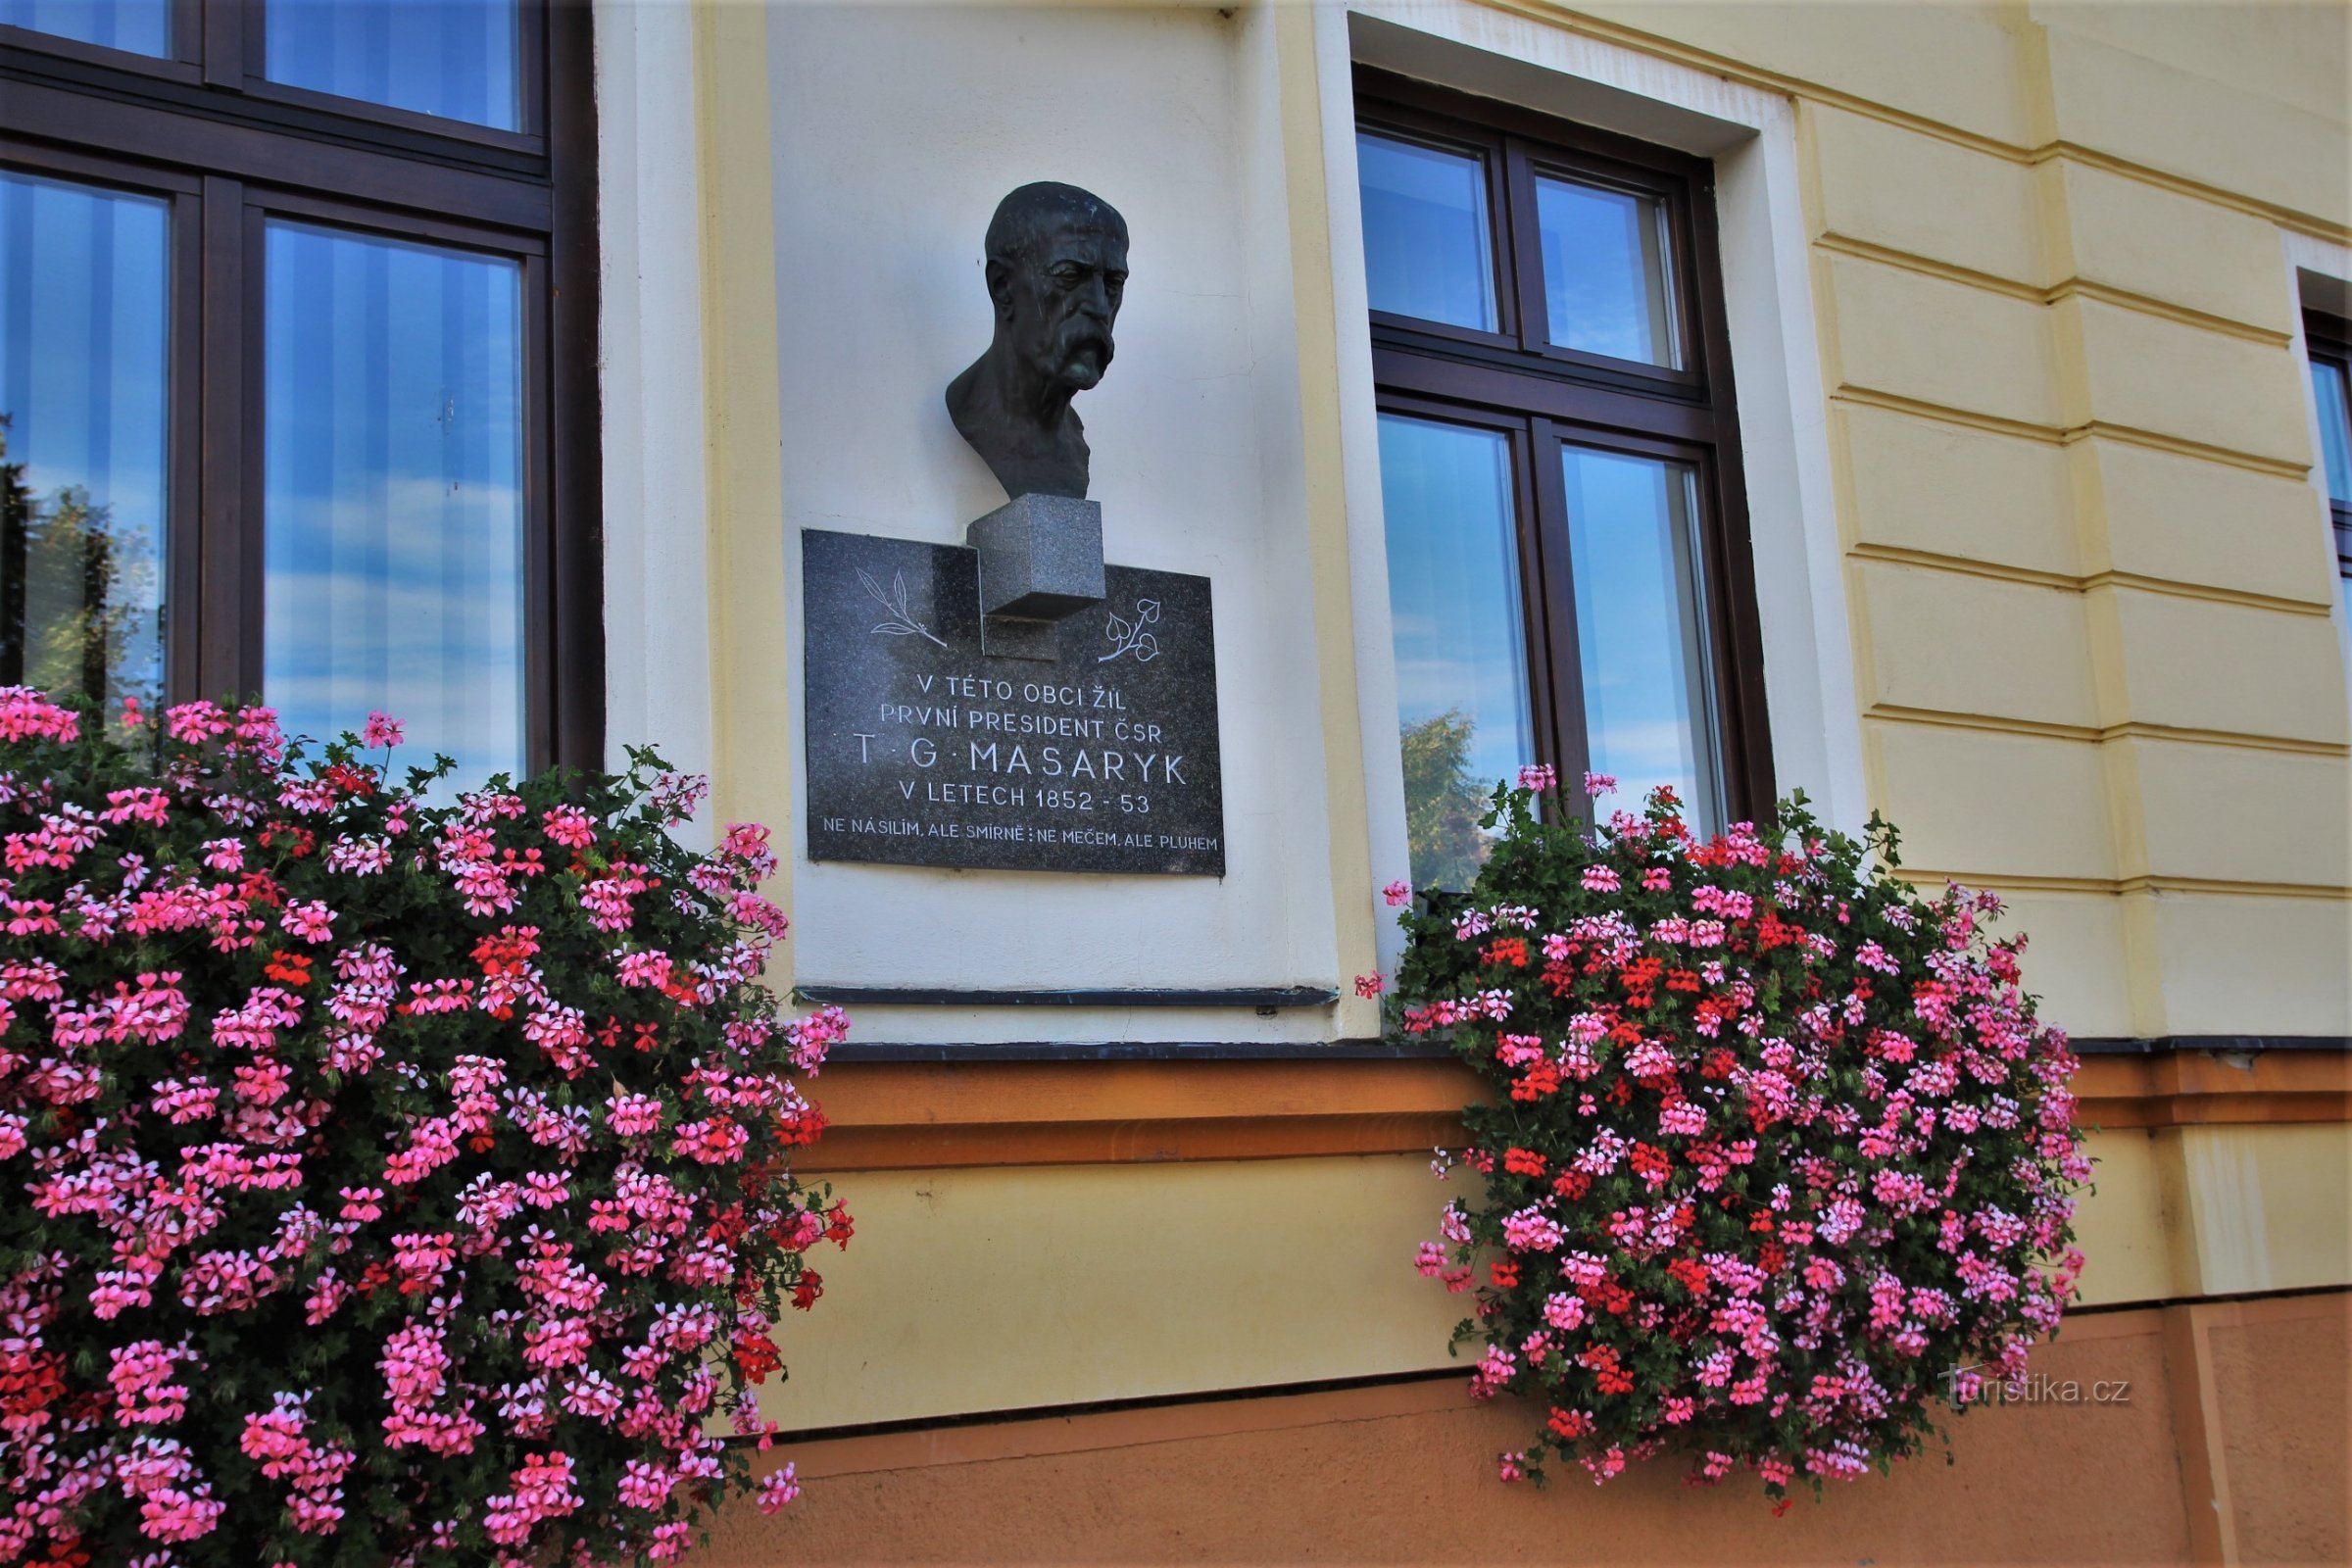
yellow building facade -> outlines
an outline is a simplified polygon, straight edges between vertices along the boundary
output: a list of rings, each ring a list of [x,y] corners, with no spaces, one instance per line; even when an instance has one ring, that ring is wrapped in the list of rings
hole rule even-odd
[[[835,1126],[812,1154],[859,1221],[767,1404],[809,1485],[786,1517],[729,1516],[713,1560],[1793,1558],[2340,1560],[2352,1248],[2352,751],[2345,620],[2306,322],[2344,316],[2352,260],[2346,10],[2333,5],[1555,5],[1535,0],[1212,6],[599,6],[609,732],[710,766],[722,819],[802,815],[798,532],[816,526],[954,541],[990,495],[936,407],[937,387],[978,341],[977,231],[996,196],[1024,178],[1063,178],[1109,195],[1137,231],[1120,371],[1088,406],[1110,556],[1216,580],[1232,871],[1215,890],[1049,889],[1014,874],[790,865],[796,984],[857,995],[855,1042],[812,1087]],[[1740,405],[1775,774],[1850,827],[1875,808],[1902,826],[1909,874],[1999,891],[2049,1016],[2091,1044],[2080,1085],[2099,1177],[2082,1211],[2084,1303],[2035,1370],[2129,1385],[2124,1401],[1989,1408],[1958,1424],[1954,1467],[1921,1464],[1773,1518],[1750,1495],[1683,1493],[1665,1473],[1534,1494],[1491,1479],[1521,1414],[1468,1406],[1446,1350],[1458,1304],[1410,1268],[1446,1194],[1426,1166],[1474,1082],[1450,1063],[1380,1054],[1376,1010],[1347,987],[1396,958],[1377,891],[1404,861],[1354,128],[1364,73],[1438,86],[1709,161]],[[1332,985],[1324,1008],[948,1007],[886,1000],[890,985],[1230,988],[1268,979]]]

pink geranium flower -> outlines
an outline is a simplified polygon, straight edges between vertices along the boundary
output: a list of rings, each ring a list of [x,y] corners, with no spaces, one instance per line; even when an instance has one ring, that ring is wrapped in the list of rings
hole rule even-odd
[[[823,1293],[802,1254],[855,1231],[845,1206],[795,1182],[789,1156],[820,1134],[824,1118],[794,1083],[849,1032],[840,1008],[784,1018],[758,977],[789,922],[757,889],[778,862],[764,828],[731,823],[710,855],[691,854],[667,834],[708,789],[646,760],[621,778],[538,778],[463,795],[453,806],[347,759],[403,741],[398,721],[376,712],[326,760],[285,737],[270,710],[190,702],[168,711],[161,736],[104,722],[25,688],[0,688],[0,1152],[41,1239],[0,1270],[0,1557],[135,1538],[147,1559],[210,1567],[291,1558],[289,1539],[340,1537],[365,1522],[369,1551],[466,1561],[669,1559],[691,1540],[690,1516],[740,1491],[778,1507],[798,1489],[789,1465],[754,1486],[749,1457],[705,1433],[707,1414],[731,1406],[764,1445],[773,1429],[744,1397],[778,1369],[774,1322]],[[395,1517],[372,1505],[384,1494],[415,1500]]]
[[[2075,1192],[2088,1175],[2067,1081],[2076,1059],[2023,988],[2019,940],[1987,937],[1988,900],[1957,888],[1924,897],[1890,872],[1887,829],[1869,847],[1820,829],[1796,801],[1706,839],[1694,834],[1671,789],[1653,789],[1645,811],[1562,833],[1524,794],[1503,799],[1497,843],[1471,895],[1401,914],[1410,942],[1396,981],[1404,1032],[1446,1043],[1486,1080],[1487,1096],[1465,1109],[1467,1164],[1485,1190],[1447,1203],[1414,1268],[1475,1302],[1459,1334],[1486,1344],[1469,1384],[1472,1397],[1523,1395],[1543,1413],[1537,1442],[1502,1457],[1506,1480],[1573,1459],[1600,1484],[1685,1438],[1703,1440],[1698,1484],[1745,1467],[1779,1499],[1799,1480],[1846,1480],[1919,1450],[1941,1403],[1962,1407],[2021,1369],[2072,1301],[2082,1254],[2071,1245]],[[1970,1368],[1943,1381],[1921,1376],[1923,1366]]]

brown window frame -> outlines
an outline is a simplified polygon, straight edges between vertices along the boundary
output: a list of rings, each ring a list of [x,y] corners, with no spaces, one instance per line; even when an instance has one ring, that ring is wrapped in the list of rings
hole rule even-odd
[[[1490,253],[1494,258],[1498,331],[1488,332],[1376,311],[1368,313],[1378,411],[1511,432],[1537,760],[1555,766],[1573,799],[1589,760],[1563,487],[1556,461],[1537,461],[1559,443],[1689,463],[1695,470],[1699,504],[1699,593],[1707,641],[1716,747],[1728,819],[1755,818],[1776,800],[1748,519],[1715,219],[1713,170],[1709,161],[1360,66],[1354,74],[1357,129],[1479,155],[1487,172]],[[1549,343],[1535,213],[1535,175],[1551,172],[1656,197],[1665,209],[1681,369],[1569,350]]]
[[[152,58],[0,24],[0,167],[162,197],[172,203],[165,664],[170,701],[250,695],[262,689],[263,553],[261,387],[263,220],[272,214],[514,259],[524,271],[524,766],[602,766],[604,711],[592,14],[585,0],[521,0],[521,131],[505,131],[275,83],[263,78],[265,8],[256,0],[175,0],[172,59]]]
[[[2305,312],[2304,322],[2307,351],[2312,362],[2332,365],[2345,372],[2348,386],[2352,386],[2352,325],[2342,318],[2317,312]],[[2314,453],[2314,464],[2321,487],[2328,495],[2338,577],[2352,582],[2352,502],[2334,496],[2328,488],[2324,466],[2324,453]]]

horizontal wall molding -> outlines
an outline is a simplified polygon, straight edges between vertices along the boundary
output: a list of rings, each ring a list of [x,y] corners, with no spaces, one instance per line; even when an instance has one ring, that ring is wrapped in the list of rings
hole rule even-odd
[[[869,1170],[1414,1154],[1462,1144],[1461,1108],[1486,1095],[1485,1080],[1442,1048],[1395,1048],[1371,1041],[1326,1047],[1183,1047],[1171,1055],[1047,1056],[1045,1047],[924,1047],[956,1055],[894,1061],[839,1055],[808,1088],[830,1125],[800,1165],[815,1175]],[[2076,1086],[2083,1125],[2101,1128],[2352,1121],[2352,1042],[2329,1036],[2292,1047],[2280,1042],[2305,1037],[2183,1036],[2155,1040],[2087,1040]]]
[[[1451,1057],[1372,1055],[1336,1047],[1319,1055],[1192,1048],[1190,1055],[1084,1057],[1000,1057],[998,1048],[973,1045],[952,1059],[898,1061],[836,1059],[805,1090],[820,1105],[829,1127],[800,1164],[820,1173],[865,1169],[1222,1160],[1426,1152],[1461,1140],[1459,1109],[1481,1091],[1478,1077]]]
[[[2307,213],[2152,168],[2075,142],[2059,139],[2027,153],[2027,163],[2037,165],[2063,159],[2174,193],[2269,220],[2280,226],[2339,245],[2352,244],[2352,227]]]
[[[2032,150],[1858,95],[1774,71],[1638,28],[1605,22],[1549,0],[1478,0],[1487,8],[1536,21],[1567,32],[1592,38],[1664,59],[1786,97],[1823,104],[2012,163],[2034,162]]]
[[[2085,590],[2111,586],[2181,598],[2194,599],[2312,616],[2323,619],[2332,618],[2332,607],[2327,600],[2299,600],[2110,569],[2081,579]]]
[[[2177,323],[2286,351],[2292,350],[2294,339],[2290,333],[2208,312],[2158,297],[2077,276],[2062,281],[2049,290],[2049,303],[2055,304],[2066,299],[2081,298],[2171,320]]]
[[[2060,137],[2036,146],[2011,142],[1939,122],[1889,104],[1774,71],[1633,27],[1601,21],[1550,0],[1478,0],[1488,8],[1678,63],[1787,97],[1825,105],[2008,162],[2030,166],[2066,159],[2164,190],[2258,218],[2337,244],[2352,243],[2352,227],[2319,216],[2147,166]]]
[[[1842,256],[2038,305],[2049,305],[2054,290],[2040,285],[1949,263],[1829,229],[1815,236],[1813,246],[1822,253]]]
[[[1975,558],[1953,556],[1915,548],[1861,541],[1849,546],[1846,553],[1850,560],[1899,565],[2074,593],[2083,592],[2084,577],[2022,566]]]
[[[1285,986],[1222,988],[1048,989],[976,989],[842,985],[803,982],[794,987],[799,996],[810,1002],[848,1005],[940,1006],[962,1007],[1230,1008],[1269,1009],[1329,1006],[1340,999],[1334,986]]]
[[[2299,482],[2307,481],[2311,464],[2278,459],[2126,424],[2096,419],[2059,432],[2059,444],[2069,446],[2090,439],[2105,439],[2145,449],[2205,461]]]
[[[2066,428],[1976,412],[1851,383],[1842,383],[1832,388],[1827,396],[1834,403],[1874,408],[1921,418],[2051,445],[2065,444]]]
[[[1831,230],[1816,236],[1813,243],[1821,252],[1844,256],[2041,306],[2052,306],[2072,298],[2086,299],[2283,351],[2292,349],[2292,334],[2075,275],[2048,286],[1983,271]]]
[[[1366,1039],[1324,1042],[1023,1042],[1007,1043],[847,1042],[834,1048],[827,1059],[834,1062],[1194,1061],[1453,1060],[1454,1052],[1444,1044]],[[2078,1036],[2069,1041],[2078,1054],[2170,1055],[2182,1053],[2254,1054],[2275,1051],[2352,1053],[2352,1035],[2174,1035],[2155,1037]]]
[[[2300,483],[2307,481],[2311,465],[2265,456],[2120,423],[2095,419],[2075,425],[2051,425],[1972,411],[1854,383],[1841,383],[1828,394],[1833,402],[1882,409],[1917,417],[2064,447],[2096,438],[2240,468]]]
[[[2077,575],[1862,540],[1847,547],[1848,559],[1908,566],[2081,594],[2103,588],[2118,588],[2321,619],[2331,619],[2332,606],[2328,601],[2292,599],[2219,586],[2115,570]]]
[[[2234,732],[2213,731],[2131,721],[2103,727],[2073,725],[2008,716],[1912,708],[1899,705],[1875,704],[1865,711],[1865,717],[1886,722],[1968,729],[2089,744],[2125,739],[2145,739],[2186,744],[2227,746],[2274,753],[2337,757],[2352,756],[2352,744]]]
[[[1308,1061],[1342,1059],[1416,1059],[1451,1056],[1450,1049],[1437,1044],[1396,1044],[1374,1039],[1324,1042],[1035,1041],[1025,1042],[845,1042],[831,1049],[829,1062],[1108,1061]]]
[[[2078,1037],[2069,1042],[2079,1055],[2106,1054],[2170,1055],[2199,1052],[2221,1054],[2255,1054],[2275,1051],[2290,1051],[2352,1054],[2352,1036],[2207,1035],[2182,1035],[2145,1038],[2130,1037]]]
[[[2218,896],[2307,899],[2337,901],[2352,900],[2352,885],[2226,880],[2164,875],[2138,875],[2121,878],[2055,876],[1990,871],[1961,871],[1924,868],[1907,864],[1895,868],[1895,876],[1916,886],[1939,887],[1947,881],[1993,891],[2039,892],[2068,892],[2100,895],[2124,895],[2165,892]]]

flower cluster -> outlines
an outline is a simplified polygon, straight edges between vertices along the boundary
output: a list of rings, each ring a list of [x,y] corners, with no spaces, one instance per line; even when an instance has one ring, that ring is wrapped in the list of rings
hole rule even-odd
[[[1746,1468],[1785,1508],[1790,1486],[1854,1476],[1919,1451],[1941,1405],[1959,1409],[2023,1370],[2031,1343],[2056,1330],[2081,1265],[2071,1227],[2075,1191],[2086,1179],[2064,1034],[2038,1022],[2017,966],[2023,938],[1992,942],[1984,929],[1998,901],[1953,887],[1926,901],[1895,875],[1895,833],[1874,816],[1867,846],[1820,827],[1796,796],[1769,823],[1694,838],[1669,790],[1591,832],[1567,817],[1548,777],[1522,778],[1486,819],[1500,836],[1471,894],[1432,896],[1399,916],[1411,939],[1390,1006],[1402,1033],[1446,1040],[1493,1085],[1493,1099],[1465,1112],[1483,1200],[1448,1203],[1418,1266],[1476,1302],[1455,1343],[1483,1341],[1472,1396],[1523,1395],[1543,1412],[1537,1441],[1499,1458],[1503,1479],[1542,1478],[1545,1455],[1583,1462],[1598,1483],[1670,1446],[1690,1455],[1695,1483]]]
[[[836,1008],[787,1021],[756,980],[787,922],[756,890],[776,864],[762,828],[732,825],[707,857],[672,841],[701,789],[638,751],[627,775],[548,775],[434,803],[449,762],[387,776],[400,726],[382,715],[307,762],[265,709],[185,705],[155,725],[128,709],[119,725],[10,687],[0,690],[0,1562],[169,1565],[604,1564],[680,1557],[706,1509],[750,1483],[750,1454],[709,1430],[716,1414],[767,1445],[753,1386],[777,1369],[776,1318],[821,1294],[808,1250],[851,1237],[847,1211],[787,1169],[823,1121],[789,1075],[814,1072],[847,1024]],[[795,1491],[788,1468],[758,1494],[777,1507]]]

